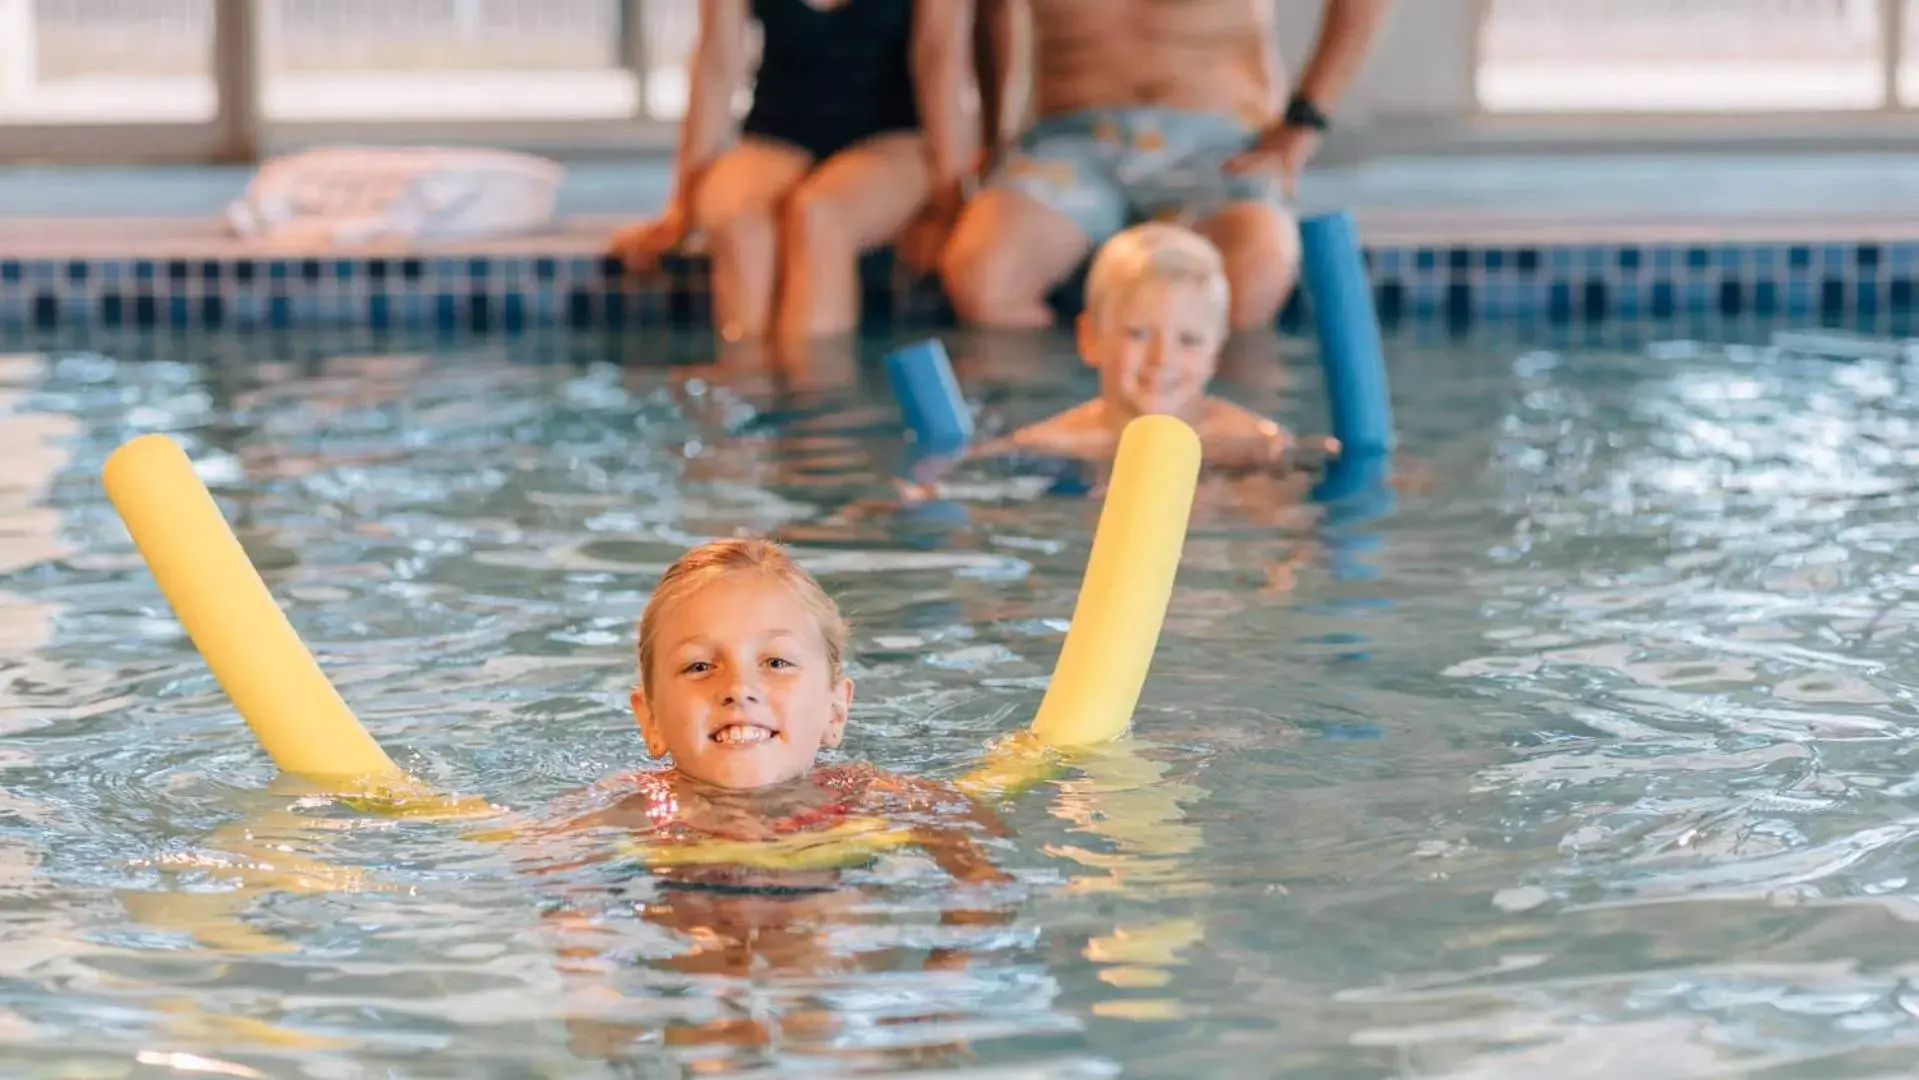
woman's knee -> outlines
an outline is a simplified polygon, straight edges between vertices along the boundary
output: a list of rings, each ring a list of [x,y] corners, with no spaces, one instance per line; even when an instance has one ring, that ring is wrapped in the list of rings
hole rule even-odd
[[[780,206],[803,181],[807,171],[804,161],[771,150],[741,146],[722,157],[696,186],[687,206],[691,226],[720,239],[737,235],[757,236],[770,233],[778,227]]]
[[[723,245],[739,240],[755,240],[762,237],[773,238],[777,230],[777,203],[769,200],[752,201],[738,200],[695,200],[691,214],[691,226],[708,237],[710,242]]]
[[[921,209],[931,189],[924,138],[917,133],[898,132],[879,135],[858,143],[824,160],[784,198],[780,211],[782,232],[793,242],[816,248],[828,255],[847,252],[856,253],[891,242]]]
[[[817,252],[838,244],[842,246],[850,241],[850,222],[841,201],[834,193],[819,186],[802,182],[788,195],[779,208],[780,231],[786,243],[796,248]]]

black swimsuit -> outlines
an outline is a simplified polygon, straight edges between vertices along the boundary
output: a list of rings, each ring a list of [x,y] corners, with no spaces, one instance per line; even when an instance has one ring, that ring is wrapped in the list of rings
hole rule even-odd
[[[849,0],[830,10],[822,10],[803,0],[753,0],[752,11],[764,34],[752,106],[742,126],[743,134],[782,141],[803,149],[819,161],[859,141],[881,133],[918,129],[919,120],[909,62],[914,0]]]

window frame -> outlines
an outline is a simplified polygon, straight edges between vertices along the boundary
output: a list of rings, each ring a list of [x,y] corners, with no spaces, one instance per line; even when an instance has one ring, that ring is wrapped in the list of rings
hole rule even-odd
[[[626,33],[619,45],[621,59],[638,83],[635,115],[617,118],[557,119],[272,120],[263,115],[259,41],[261,11],[256,0],[212,0],[214,20],[213,50],[216,116],[200,123],[0,124],[0,163],[125,164],[253,163],[267,156],[311,146],[346,142],[375,145],[432,143],[445,145],[492,146],[570,158],[670,154],[676,144],[679,122],[648,115],[644,0],[624,0]]]
[[[1901,102],[1897,93],[1909,0],[1880,0],[1882,103],[1876,108],[1839,110],[1502,112],[1487,109],[1479,97],[1480,34],[1493,0],[1398,0],[1360,80],[1340,110],[1326,153],[1336,160],[1398,155],[1561,154],[1587,152],[1702,153],[1804,151],[1882,151],[1919,137],[1919,76],[1911,87],[1912,105]],[[206,123],[0,124],[0,163],[251,163],[276,153],[329,143],[486,145],[576,160],[671,156],[680,122],[647,114],[646,3],[674,0],[623,0],[626,31],[619,55],[640,84],[635,116],[570,120],[501,119],[272,121],[262,116],[258,0],[213,0],[216,116]],[[1296,72],[1310,46],[1321,5],[1273,0],[1290,69]],[[1396,35],[1396,21],[1417,25]]]

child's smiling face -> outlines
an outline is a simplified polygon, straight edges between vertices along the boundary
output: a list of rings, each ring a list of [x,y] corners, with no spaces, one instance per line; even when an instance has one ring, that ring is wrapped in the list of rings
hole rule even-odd
[[[1199,283],[1151,278],[1134,282],[1104,310],[1082,314],[1078,325],[1082,359],[1100,371],[1101,395],[1121,417],[1166,413],[1187,418],[1204,400],[1207,386],[1214,374],[1224,336],[1223,320],[1217,304]]]
[[[742,789],[774,786],[806,775],[821,748],[840,744],[853,692],[852,680],[834,672],[824,634],[815,614],[787,583],[772,574],[744,569],[717,577],[677,600],[660,613],[647,690],[636,690],[631,701],[651,753],[670,756],[681,773],[717,786]]]

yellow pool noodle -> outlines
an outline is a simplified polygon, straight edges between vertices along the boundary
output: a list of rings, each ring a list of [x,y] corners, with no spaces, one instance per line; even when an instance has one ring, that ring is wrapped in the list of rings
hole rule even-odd
[[[1131,421],[1123,431],[1067,637],[1039,711],[1030,727],[996,743],[983,762],[955,782],[971,796],[1004,798],[1056,776],[1068,763],[1061,752],[1119,739],[1127,731],[1156,648],[1184,544],[1202,459],[1200,438],[1190,426],[1171,416],[1144,416]]]
[[[283,771],[320,777],[405,777],[399,768],[357,720],[280,610],[177,442],[154,433],[131,440],[112,453],[103,471],[106,490],[160,587],[199,652],[268,755]]]
[[[477,817],[499,812],[481,800],[437,796],[394,764],[348,708],[273,600],[181,448],[166,436],[149,434],[125,443],[106,462],[105,487],[157,581],[201,654],[270,757],[286,772],[318,777],[373,779],[372,800],[348,800],[372,810],[409,816]],[[1061,764],[1053,749],[1092,745],[1124,736],[1145,680],[1173,587],[1197,483],[1201,453],[1198,435],[1177,417],[1137,418],[1124,429],[1066,642],[1032,728],[1004,742],[959,786],[974,793],[1006,793],[1041,780]],[[910,841],[908,834],[864,819],[786,842],[639,845],[634,852],[662,864],[729,863],[775,868],[846,865]],[[485,836],[504,840],[519,831],[510,826]]]
[[[1201,464],[1201,443],[1195,430],[1176,417],[1152,415],[1132,420],[1123,431],[1092,547],[1063,648],[1031,730],[1047,746],[1064,748],[1110,741],[1126,734],[1156,648],[1182,553]]]

